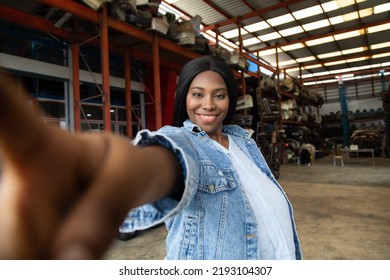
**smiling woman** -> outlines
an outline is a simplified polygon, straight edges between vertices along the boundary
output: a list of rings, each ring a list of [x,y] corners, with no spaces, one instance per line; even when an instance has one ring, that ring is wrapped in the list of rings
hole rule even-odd
[[[301,252],[290,203],[282,189],[272,174],[257,146],[245,130],[238,126],[229,124],[237,104],[237,91],[234,77],[230,68],[224,61],[212,56],[205,56],[193,60],[184,66],[178,80],[174,111],[174,126],[163,127],[157,133],[146,131],[140,133],[135,140],[136,145],[160,144],[174,151],[178,157],[183,171],[184,182],[176,186],[169,197],[135,209],[130,211],[120,230],[124,232],[129,232],[165,221],[168,230],[166,259],[301,259]],[[233,239],[235,245],[230,244]]]

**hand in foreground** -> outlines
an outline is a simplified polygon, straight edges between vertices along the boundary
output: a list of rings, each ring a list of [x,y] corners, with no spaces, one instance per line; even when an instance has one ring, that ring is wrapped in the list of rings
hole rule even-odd
[[[17,96],[18,87],[10,77],[0,73],[0,158],[3,168],[0,177],[0,259],[47,259],[51,258],[80,259],[95,259],[101,257],[115,235],[128,210],[143,203],[157,199],[165,195],[173,184],[176,170],[172,166],[178,168],[177,159],[169,151],[157,146],[142,149],[131,146],[128,139],[106,134],[86,134],[72,135],[53,127],[43,124],[27,105],[24,99]],[[154,167],[156,161],[168,160],[167,164],[160,165],[161,172],[167,173],[158,180],[144,171]],[[156,185],[168,187],[157,189]]]

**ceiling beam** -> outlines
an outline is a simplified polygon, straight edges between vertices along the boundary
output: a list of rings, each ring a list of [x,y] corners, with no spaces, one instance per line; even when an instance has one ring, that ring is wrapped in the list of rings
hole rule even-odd
[[[20,11],[0,4],[0,18],[4,19],[11,22],[15,23],[41,31],[50,33],[56,36],[70,40],[72,37],[70,33],[62,29],[55,27],[52,23],[45,19],[36,17],[25,12]]]

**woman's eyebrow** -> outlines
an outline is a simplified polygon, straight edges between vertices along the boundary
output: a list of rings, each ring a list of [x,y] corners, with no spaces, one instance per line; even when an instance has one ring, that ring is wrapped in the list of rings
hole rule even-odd
[[[200,86],[194,86],[189,89],[195,89],[204,90],[204,88]]]

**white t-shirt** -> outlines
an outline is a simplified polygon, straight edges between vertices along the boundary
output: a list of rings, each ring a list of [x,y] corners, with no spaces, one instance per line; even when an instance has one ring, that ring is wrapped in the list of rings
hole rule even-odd
[[[213,139],[213,143],[227,154],[239,176],[242,188],[255,214],[258,227],[260,255],[260,259],[295,259],[295,248],[294,241],[291,218],[287,201],[283,193],[267,175],[257,167],[253,161],[244,153],[228,134],[229,144],[229,149],[225,148]]]

